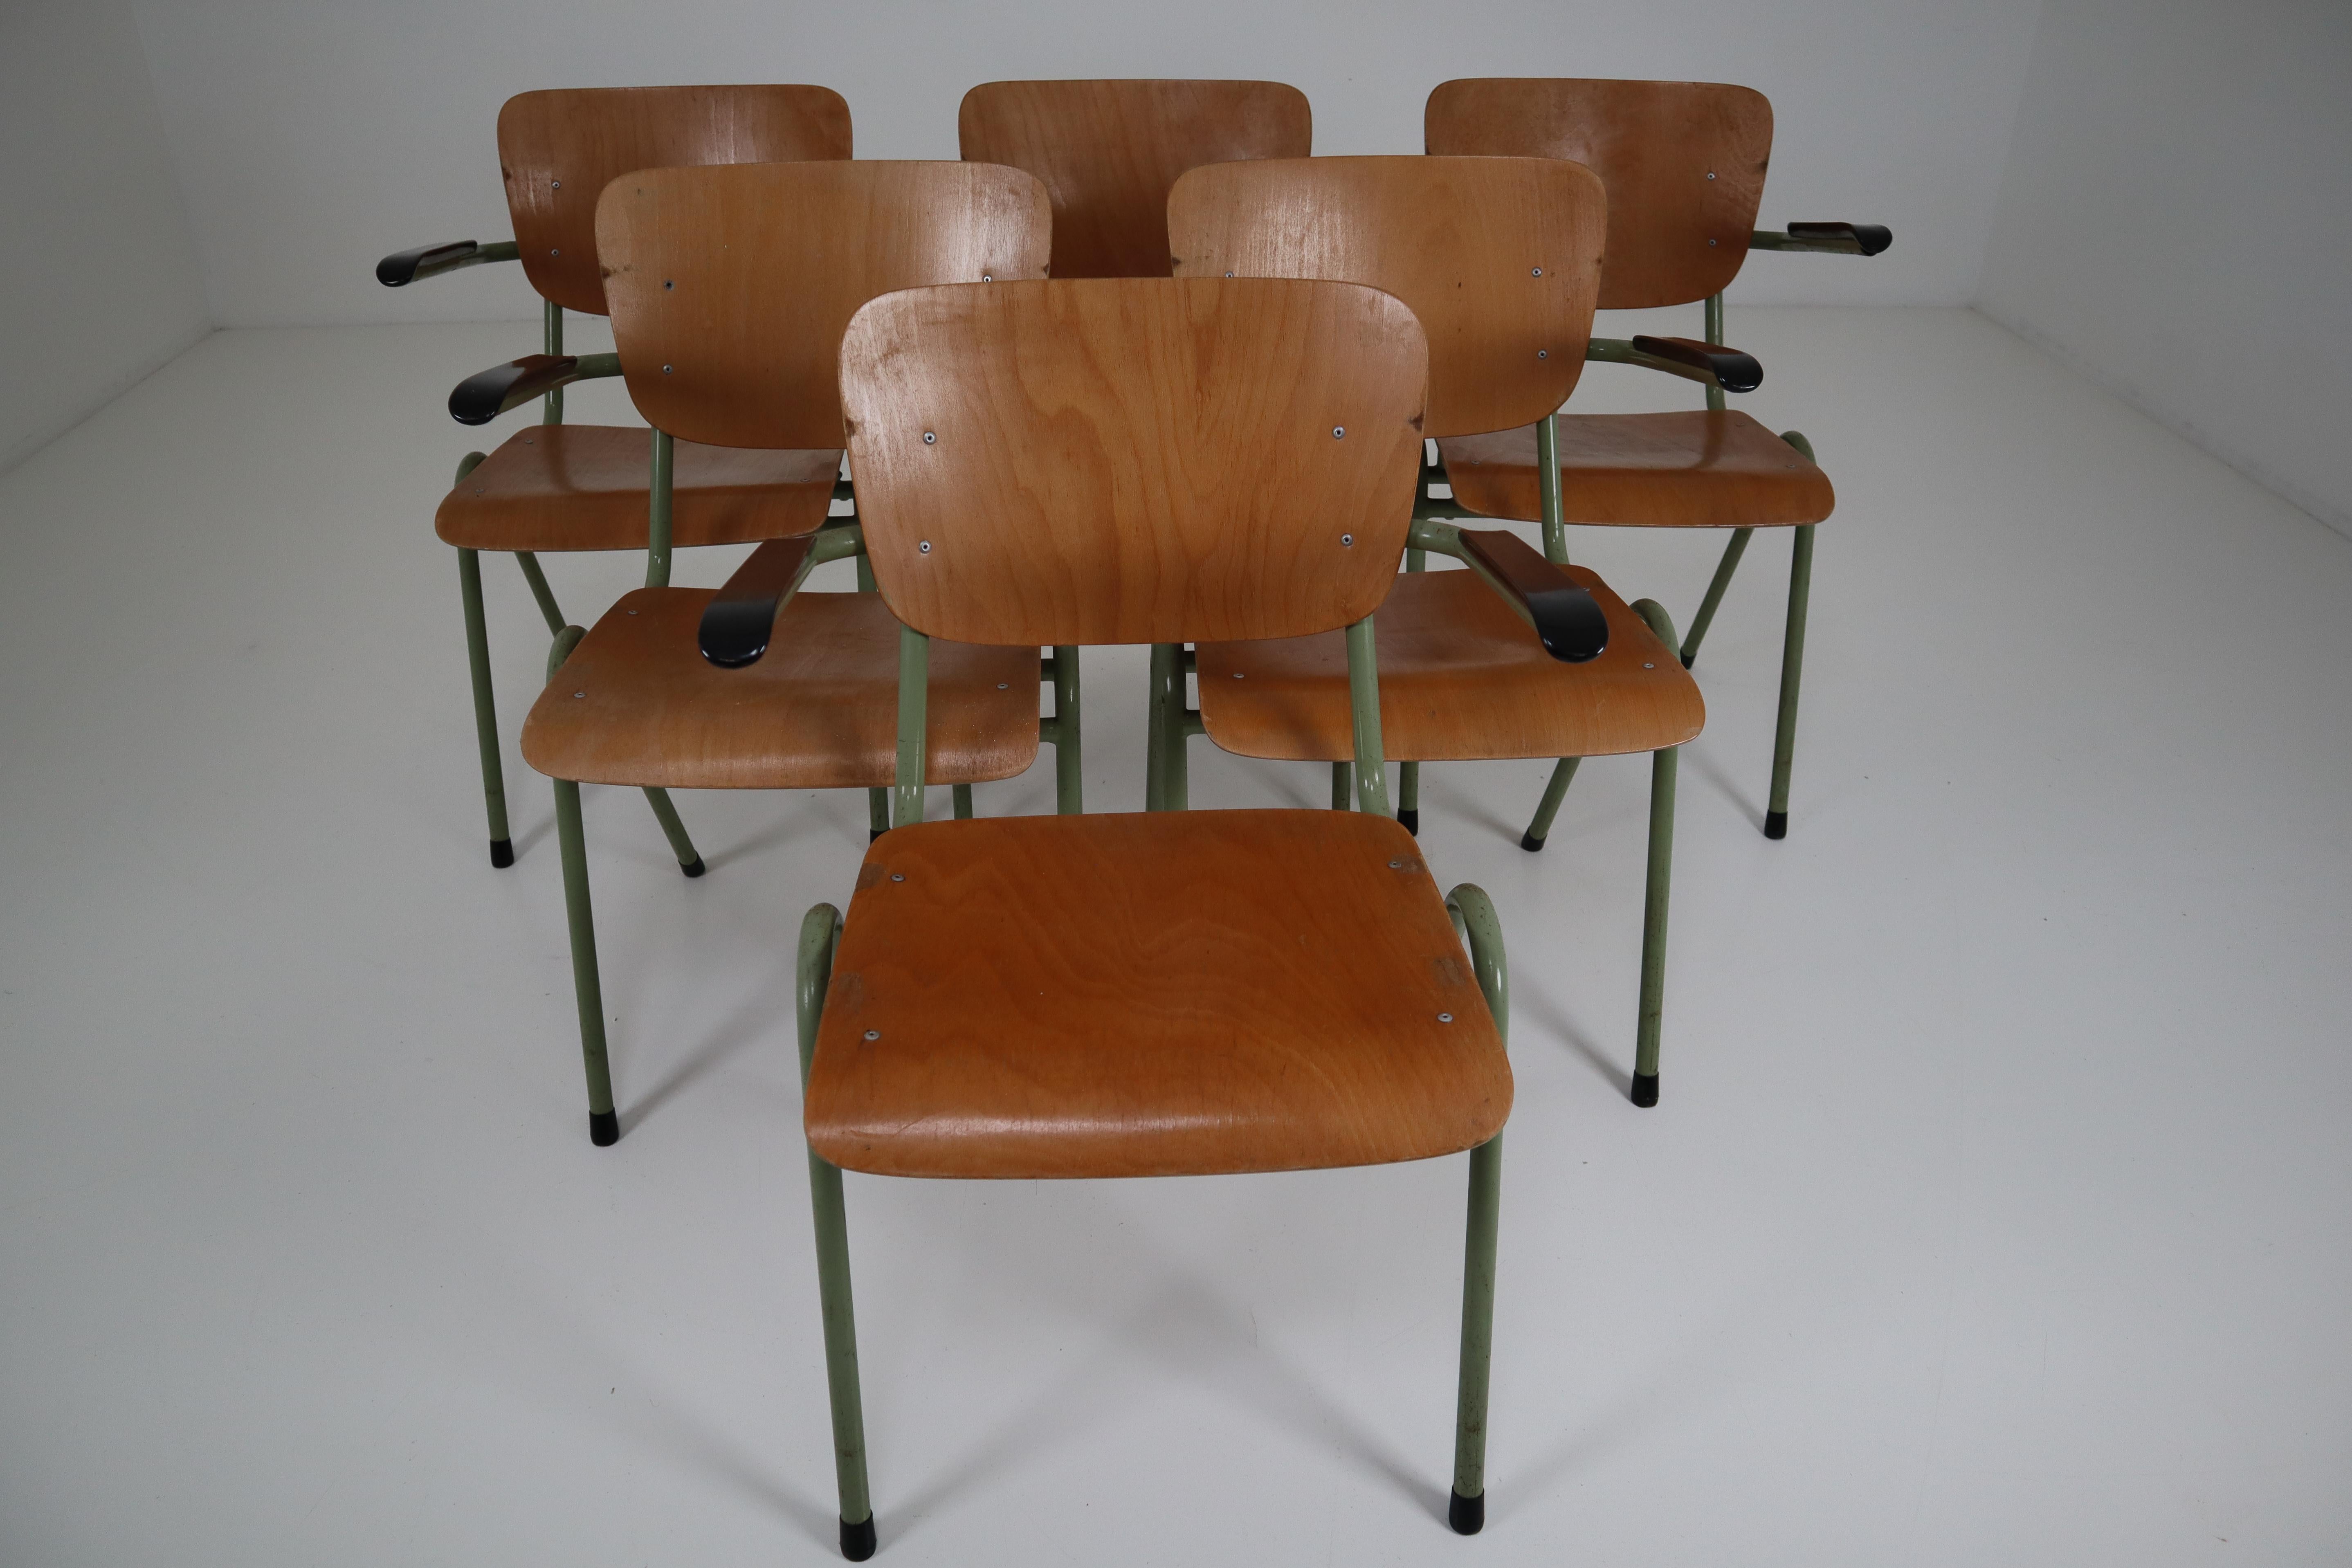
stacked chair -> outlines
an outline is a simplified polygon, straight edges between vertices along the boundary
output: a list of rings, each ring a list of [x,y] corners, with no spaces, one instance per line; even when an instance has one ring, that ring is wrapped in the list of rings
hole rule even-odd
[[[1839,224],[1753,232],[1770,122],[1759,94],[1693,83],[1450,81],[1430,97],[1424,156],[1313,159],[1304,96],[1263,81],[990,82],[962,100],[960,162],[850,162],[847,108],[821,87],[635,89],[522,95],[499,119],[515,241],[427,247],[384,258],[387,285],[515,258],[545,301],[546,350],[476,374],[450,397],[463,424],[545,398],[544,422],[462,465],[436,531],[457,549],[494,866],[512,863],[484,629],[479,552],[514,552],[554,638],[521,752],[553,784],[593,1143],[618,1139],[580,808],[583,782],[642,789],[689,877],[703,867],[667,795],[673,788],[866,788],[873,816],[852,900],[806,910],[796,952],[797,1034],[844,1556],[875,1552],[842,1173],[958,1179],[1121,1177],[1318,1169],[1469,1155],[1451,1526],[1481,1530],[1502,1132],[1510,1107],[1508,968],[1497,911],[1475,885],[1442,894],[1417,843],[1420,765],[1490,757],[1558,759],[1524,847],[1539,849],[1581,757],[1648,752],[1654,761],[1633,1101],[1656,1103],[1677,753],[1706,721],[1689,665],[1756,526],[1797,529],[1769,833],[1783,832],[1813,531],[1833,499],[1805,443],[1724,409],[1762,371],[1722,341],[1721,291],[1748,247],[1876,253],[1885,231]],[[1106,643],[1150,647],[1145,811],[1082,814],[1079,650]],[[1570,521],[1735,531],[1690,632],[1566,559]],[[1328,765],[1334,808],[1188,812],[1187,744],[1195,734],[1233,753]],[[1705,411],[1609,417],[1559,413],[1591,359],[1641,364],[1703,383]],[[646,548],[647,580],[583,630],[557,609],[539,552]],[[1055,816],[979,819],[971,786],[1025,772],[1045,742],[1057,750]],[[1704,338],[1593,338],[1594,310],[1706,300]],[[616,374],[651,429],[564,426],[562,387]],[[670,552],[683,543],[757,544],[719,590],[670,587]],[[614,354],[562,354],[564,310],[609,314]],[[810,591],[812,571],[854,561],[857,593]],[[1538,523],[1540,552],[1508,530],[1458,527],[1478,518]],[[953,820],[927,821],[931,784],[950,787]]]

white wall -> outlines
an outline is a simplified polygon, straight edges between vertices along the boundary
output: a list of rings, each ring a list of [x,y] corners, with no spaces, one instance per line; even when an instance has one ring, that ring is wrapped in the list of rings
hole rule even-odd
[[[481,268],[395,293],[372,281],[375,257],[407,244],[509,234],[492,137],[497,106],[512,93],[537,87],[670,81],[806,80],[835,86],[850,100],[861,156],[954,157],[957,101],[974,82],[1014,76],[1259,76],[1295,82],[1315,104],[1318,152],[1417,152],[1425,92],[1446,77],[1487,74],[1654,76],[1743,81],[1773,97],[1779,132],[1763,219],[1844,218],[1893,224],[1896,247],[1874,260],[1758,256],[1734,295],[1757,302],[1970,301],[2040,0],[1789,0],[1765,8],[1727,0],[1637,6],[1622,0],[1034,0],[998,7],[891,0],[780,6],[768,0],[390,0],[331,7],[302,0],[140,0],[163,110],[193,212],[213,311],[226,324],[500,318],[536,308],[512,268]]]
[[[0,6],[0,200],[6,238],[0,246],[0,468],[6,468],[133,384],[205,334],[212,326],[195,248],[163,139],[145,58],[131,10],[125,0],[6,0]]]
[[[2034,49],[1983,277],[1979,307],[2318,517],[2352,534],[2352,3],[2332,0],[2051,0]]]

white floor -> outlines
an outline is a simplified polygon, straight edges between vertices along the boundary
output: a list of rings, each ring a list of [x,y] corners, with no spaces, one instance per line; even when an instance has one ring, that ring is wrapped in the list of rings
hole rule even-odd
[[[2352,545],[1965,311],[1748,311],[1732,323],[1769,370],[1751,410],[1813,435],[1842,498],[1822,537],[1791,837],[1761,838],[1787,542],[1760,538],[1699,663],[1711,721],[1685,761],[1662,1107],[1629,1106],[1646,764],[1589,764],[1542,856],[1516,847],[1543,763],[1431,768],[1423,837],[1441,879],[1487,886],[1509,925],[1517,1006],[1486,1533],[1446,1531],[1464,1162],[1303,1176],[1079,1185],[849,1183],[880,1561],[897,1563],[2073,1564],[2342,1561],[2352,1546],[2351,1161]],[[625,1137],[587,1143],[549,791],[510,750],[545,645],[519,575],[487,562],[520,865],[486,864],[453,562],[427,520],[467,437],[439,410],[460,374],[531,344],[509,326],[221,333],[0,481],[0,1562],[12,1564],[735,1563],[835,1562],[833,1486],[790,1021],[790,946],[803,908],[847,896],[866,836],[861,795],[681,795],[712,874],[688,883],[631,794],[590,791],[589,826]],[[1141,663],[1124,649],[1088,656],[1089,805],[1140,805]],[[1688,618],[1720,538],[1581,531],[1577,555]],[[1240,763],[1194,743],[1195,806],[1322,802],[1320,772]],[[551,563],[566,608],[588,619],[641,569],[624,557]],[[1675,405],[1685,388],[1610,370],[1583,405]],[[1049,809],[1051,763],[981,795],[987,815]],[[681,581],[718,582],[734,552],[684,556]],[[574,397],[575,419],[620,408],[611,384]]]

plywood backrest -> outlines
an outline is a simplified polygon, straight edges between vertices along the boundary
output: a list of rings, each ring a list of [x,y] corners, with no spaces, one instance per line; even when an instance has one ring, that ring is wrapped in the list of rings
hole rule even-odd
[[[1748,88],[1711,83],[1549,79],[1484,79],[1450,80],[1432,91],[1425,107],[1425,151],[1436,154],[1538,156],[1572,160],[1593,169],[1607,188],[1612,219],[1599,302],[1602,309],[1635,309],[1686,303],[1717,293],[1736,276],[1747,253],[1761,196],[1773,132],[1771,107],[1765,96]]]
[[[1181,178],[1170,200],[1168,224],[1178,276],[1313,278],[1370,284],[1402,300],[1420,320],[1429,344],[1428,434],[1433,437],[1473,434],[1527,426],[1560,407],[1577,383],[1589,338],[1607,230],[1607,202],[1599,178],[1580,165],[1546,158],[1342,157],[1232,163],[1197,169]]]
[[[845,100],[828,88],[803,85],[750,85],[566,89],[527,92],[508,100],[499,117],[497,140],[519,257],[530,283],[543,297],[571,310],[605,313],[595,246],[595,216],[599,195],[611,179],[637,169],[669,166],[849,159],[852,124]]]
[[[596,229],[616,346],[633,401],[652,426],[690,441],[740,447],[838,448],[844,437],[836,365],[843,331],[858,309],[877,295],[915,286],[1045,277],[1050,245],[1050,215],[1044,187],[1023,171],[978,163],[864,161],[648,169],[613,181],[600,204]]]
[[[1370,614],[1392,585],[1409,526],[1421,455],[1425,339],[1404,303],[1368,287],[1297,279],[1088,279],[908,291],[872,301],[853,321],[842,349],[843,396],[865,537],[881,594],[902,623],[932,635],[982,644],[1095,644],[1278,637],[1329,630]]]
[[[1295,88],[1274,82],[1212,80],[997,81],[973,88],[962,100],[959,119],[961,157],[1025,169],[1044,181],[1052,197],[1055,230],[1053,275],[1058,279],[1169,276],[1165,218],[1169,191],[1181,174],[1202,164],[1262,158],[1307,156],[1311,147],[1311,115],[1306,97]]]

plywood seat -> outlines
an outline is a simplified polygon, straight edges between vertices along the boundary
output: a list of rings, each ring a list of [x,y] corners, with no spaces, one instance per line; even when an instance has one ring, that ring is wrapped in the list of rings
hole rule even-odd
[[[1502,1129],[1513,1094],[1503,1045],[1416,842],[1391,820],[1362,814],[1281,810],[989,819],[911,826],[888,832],[870,848],[842,931],[805,1097],[805,1131],[816,1153],[844,1168],[910,1177],[1104,1177],[1321,1168],[1432,1157],[1475,1147]]]
[[[549,552],[643,549],[647,546],[651,432],[641,427],[560,425],[530,426],[507,440],[448,493],[436,511],[436,531],[444,542],[461,548],[503,552]],[[707,446],[680,440],[675,444],[673,542],[679,546],[760,542],[811,532],[824,523],[842,456],[839,450],[778,450]]]
[[[1835,495],[1824,471],[1744,412],[1701,410],[1628,415],[1559,416],[1557,421],[1563,521],[1575,523],[1644,526],[1750,527],[1816,523],[1832,514]],[[1540,518],[1535,426],[1439,440],[1455,500],[1484,516],[1531,521]]]
[[[1591,571],[1565,568],[1602,608],[1610,629],[1606,650],[1588,664],[1564,665],[1545,653],[1529,626],[1473,572],[1451,570],[1402,574],[1374,616],[1384,752],[1393,761],[1422,761],[1605,755],[1654,751],[1694,739],[1704,726],[1705,708],[1696,683],[1640,617]],[[1275,640],[1200,644],[1197,652],[1201,712],[1207,733],[1220,748],[1246,756],[1336,762],[1353,756],[1352,722],[1342,633]]]
[[[569,781],[681,788],[808,788],[882,786],[894,782],[899,626],[877,595],[803,592],[786,603],[766,657],[746,669],[720,669],[701,658],[696,634],[714,589],[638,589],[623,597],[582,640],[532,709],[521,737],[525,759],[541,773]],[[966,784],[1012,777],[1026,770],[1038,752],[1038,648],[987,647],[936,640],[932,646],[927,750],[929,783]]]

